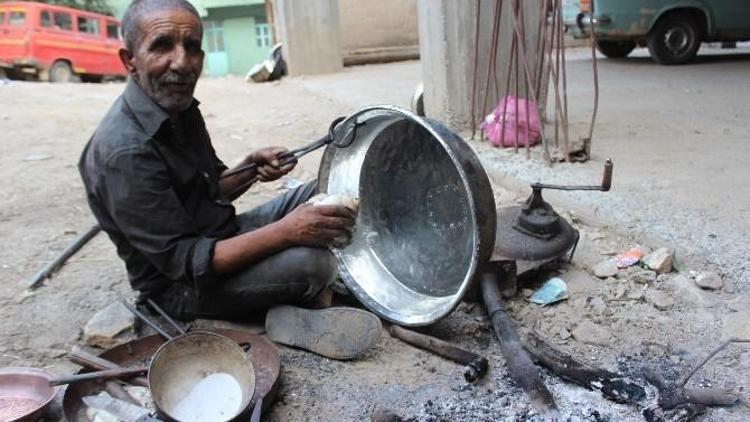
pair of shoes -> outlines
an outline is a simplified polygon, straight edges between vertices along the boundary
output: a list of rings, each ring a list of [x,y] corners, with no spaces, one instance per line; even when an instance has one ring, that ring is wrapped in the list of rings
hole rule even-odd
[[[265,323],[267,335],[272,341],[290,346],[306,349],[320,355],[333,359],[343,360],[352,359],[363,355],[379,340],[382,330],[382,324],[378,317],[366,311],[360,309],[343,307],[335,307],[318,310],[305,309],[291,306],[280,306],[269,309]]]

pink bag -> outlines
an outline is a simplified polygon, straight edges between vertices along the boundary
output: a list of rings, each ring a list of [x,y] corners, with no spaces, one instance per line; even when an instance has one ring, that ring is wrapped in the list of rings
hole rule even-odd
[[[518,135],[518,146],[525,146],[528,140],[530,146],[536,145],[541,140],[538,114],[536,102],[513,96],[505,96],[499,103],[496,109],[485,118],[481,125],[483,132],[494,146],[513,147],[516,139],[516,132]],[[506,107],[505,118],[505,124],[503,124],[503,114]],[[527,102],[528,102],[529,116],[526,112]],[[516,115],[516,105],[517,103],[518,115]],[[528,131],[526,128],[528,124]]]

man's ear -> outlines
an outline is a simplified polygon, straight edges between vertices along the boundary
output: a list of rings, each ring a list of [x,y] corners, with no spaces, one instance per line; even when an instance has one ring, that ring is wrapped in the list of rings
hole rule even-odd
[[[119,57],[121,61],[128,73],[134,76],[136,75],[136,68],[133,62],[134,60],[134,55],[128,50],[124,48],[120,48],[118,52]]]

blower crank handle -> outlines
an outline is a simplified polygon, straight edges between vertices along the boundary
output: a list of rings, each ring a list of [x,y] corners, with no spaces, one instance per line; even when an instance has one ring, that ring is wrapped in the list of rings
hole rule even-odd
[[[531,184],[532,189],[537,190],[546,189],[550,189],[572,191],[576,190],[595,191],[609,191],[611,187],[613,168],[613,162],[611,159],[607,159],[604,164],[604,167],[601,185],[562,185],[544,184],[539,182]]]

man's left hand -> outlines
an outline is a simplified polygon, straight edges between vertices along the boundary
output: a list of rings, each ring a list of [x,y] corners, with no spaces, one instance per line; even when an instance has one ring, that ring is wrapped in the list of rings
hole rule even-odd
[[[267,147],[255,151],[248,156],[247,161],[257,163],[257,173],[260,181],[266,182],[276,180],[288,173],[295,167],[297,162],[295,161],[282,166],[280,162],[279,156],[289,151],[282,147]]]

